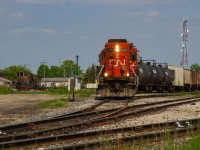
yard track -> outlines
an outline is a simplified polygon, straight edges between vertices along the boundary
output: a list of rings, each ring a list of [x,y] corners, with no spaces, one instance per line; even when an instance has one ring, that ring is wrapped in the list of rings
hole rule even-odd
[[[151,113],[156,112],[160,110],[174,106],[176,106],[195,102],[200,101],[200,99],[194,99],[188,98],[186,99],[170,100],[166,101],[143,104],[142,104],[130,106],[126,106],[123,108],[109,110],[111,114],[108,114],[81,122],[72,124],[73,125],[64,125],[43,130],[37,130],[37,129],[32,132],[29,131],[25,133],[21,133],[13,134],[10,135],[6,133],[6,135],[0,136],[0,146],[4,146],[5,147],[6,142],[12,142],[13,139],[18,140],[16,141],[38,138],[44,138],[50,136],[58,136],[64,134],[71,134],[76,132],[83,131],[92,126],[96,126],[108,124],[112,123],[116,123],[122,119],[129,117],[136,117],[140,115],[142,115],[149,112]]]
[[[15,146],[16,149],[21,148],[30,149],[39,147],[35,145],[42,145],[41,148],[54,149],[79,149],[90,148],[94,147],[99,146],[103,143],[108,143],[108,142],[112,143],[117,142],[131,142],[134,140],[135,142],[142,139],[144,140],[148,138],[149,139],[158,138],[164,136],[166,136],[166,134],[174,134],[183,133],[191,131],[195,131],[199,129],[200,123],[200,118],[196,118],[194,119],[182,120],[174,121],[159,123],[149,124],[137,126],[127,127],[112,129],[93,131],[77,133],[70,134],[66,134],[54,136],[41,137],[37,138],[21,140],[12,141],[8,142],[4,142],[0,145],[4,148],[8,148],[12,145],[16,145]]]
[[[138,96],[133,99],[129,99],[124,102],[124,105],[125,106],[119,109],[117,107],[116,109],[102,110],[94,110],[98,107],[102,106],[103,104],[111,102],[114,99],[107,99],[100,101],[93,105],[89,107],[82,110],[76,111],[74,112],[61,115],[55,116],[51,118],[34,121],[16,124],[4,126],[0,127],[0,131],[8,134],[20,132],[24,132],[31,129],[31,130],[39,127],[40,125],[40,129],[41,129],[43,125],[47,125],[43,128],[47,128],[48,124],[51,126],[58,124],[57,125],[64,123],[62,122],[65,121],[65,122],[71,120],[76,119],[80,120],[81,118],[106,114],[113,112],[117,112],[121,109],[123,109],[127,107],[124,107],[129,105],[127,104],[132,101],[130,100],[138,100],[144,98],[148,98],[164,96],[169,96],[169,94],[159,95],[152,94],[150,95]],[[1,134],[0,136],[1,138]]]

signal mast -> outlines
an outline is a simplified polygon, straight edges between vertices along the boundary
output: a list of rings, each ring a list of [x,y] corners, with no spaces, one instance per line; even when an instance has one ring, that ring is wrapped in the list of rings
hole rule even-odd
[[[182,47],[181,51],[182,55],[181,65],[183,68],[186,64],[187,70],[189,66],[188,65],[188,50],[187,46],[188,40],[188,34],[189,30],[187,28],[187,24],[188,20],[186,19],[185,18],[182,22],[183,26],[183,33],[181,34],[182,38]]]

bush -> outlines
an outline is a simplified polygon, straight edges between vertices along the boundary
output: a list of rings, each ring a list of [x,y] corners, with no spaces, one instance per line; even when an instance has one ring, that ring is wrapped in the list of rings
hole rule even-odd
[[[0,94],[10,94],[14,93],[13,89],[8,85],[0,85]]]

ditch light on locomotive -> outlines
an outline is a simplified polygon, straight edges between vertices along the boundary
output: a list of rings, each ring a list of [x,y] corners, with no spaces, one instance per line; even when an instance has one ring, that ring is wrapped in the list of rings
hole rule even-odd
[[[125,39],[109,39],[104,48],[100,53],[99,56],[100,67],[101,67],[100,71],[98,74],[98,80],[99,82],[97,90],[97,94],[104,98],[109,97],[133,97],[137,91],[138,83],[137,68],[139,55],[138,57],[138,51],[136,47],[131,43],[127,42],[127,40]]]

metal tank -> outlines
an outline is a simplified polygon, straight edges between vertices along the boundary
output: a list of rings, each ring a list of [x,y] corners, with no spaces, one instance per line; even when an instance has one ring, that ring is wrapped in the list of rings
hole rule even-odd
[[[155,83],[158,84],[162,84],[164,80],[165,75],[164,74],[163,68],[160,66],[155,66],[155,67],[157,71],[157,75],[158,73],[157,78]]]
[[[164,81],[165,84],[168,85],[172,85],[173,80],[174,82],[175,76],[175,71],[173,70],[171,70],[167,68],[163,68],[165,76]]]
[[[152,73],[150,66],[150,65],[143,62],[141,62],[138,64],[139,76],[139,83],[143,85],[146,84],[150,84],[151,83]]]

